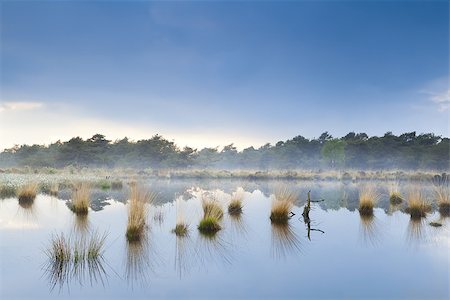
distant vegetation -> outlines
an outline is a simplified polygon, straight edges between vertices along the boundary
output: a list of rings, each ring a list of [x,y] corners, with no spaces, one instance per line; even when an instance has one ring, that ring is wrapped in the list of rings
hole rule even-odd
[[[313,168],[356,169],[394,169],[415,170],[420,169],[449,170],[450,139],[429,133],[417,135],[414,131],[397,136],[389,132],[381,137],[370,137],[366,134],[352,132],[341,138],[334,138],[325,131],[319,138],[311,140],[301,136],[285,141],[279,141],[275,145],[267,144],[259,148],[250,147],[238,152],[232,143],[220,150],[216,148],[206,148],[199,150],[188,147],[181,149],[174,143],[158,135],[146,140],[132,141],[126,138],[112,142],[108,140],[102,134],[97,134],[87,140],[77,137],[65,142],[57,142],[47,146],[39,145],[23,145],[4,150],[0,155],[0,168],[25,166],[62,168],[67,166],[112,167],[130,167],[142,169],[149,168],[157,169],[164,168],[191,168],[256,169],[260,170],[273,169],[309,169]]]

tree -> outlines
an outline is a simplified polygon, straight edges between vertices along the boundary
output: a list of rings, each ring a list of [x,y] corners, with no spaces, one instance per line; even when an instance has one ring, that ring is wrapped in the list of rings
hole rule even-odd
[[[342,140],[337,139],[333,139],[325,142],[321,152],[323,157],[330,165],[333,169],[336,166],[342,166],[344,162],[345,158],[345,152],[346,142]]]

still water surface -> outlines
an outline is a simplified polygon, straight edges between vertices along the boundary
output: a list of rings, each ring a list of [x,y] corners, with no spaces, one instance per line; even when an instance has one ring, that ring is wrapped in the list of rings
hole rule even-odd
[[[352,298],[403,299],[449,299],[449,221],[440,217],[435,211],[422,221],[414,222],[402,211],[402,207],[391,207],[387,198],[387,191],[380,187],[381,198],[376,209],[374,218],[361,219],[357,209],[357,186],[353,184],[329,183],[287,183],[299,192],[300,198],[288,227],[272,226],[269,217],[273,191],[280,182],[193,182],[192,181],[149,181],[150,187],[159,192],[159,199],[150,210],[148,237],[142,244],[127,244],[125,237],[127,214],[127,187],[120,191],[96,191],[92,193],[93,208],[86,218],[77,218],[67,207],[66,200],[70,199],[70,191],[60,191],[58,198],[39,194],[31,208],[22,208],[14,198],[0,200],[0,295],[2,299],[23,298],[65,298],[70,299],[115,298],[267,298],[348,299]],[[104,256],[99,266],[91,266],[71,272],[64,278],[58,278],[48,265],[48,259],[44,251],[49,246],[52,235],[62,233],[73,236],[88,235],[95,231],[108,233]],[[238,220],[225,214],[222,230],[212,239],[199,234],[196,228],[202,215],[200,196],[205,191],[214,192],[225,206],[232,192],[242,186],[245,191],[243,214]],[[189,237],[179,238],[171,233],[176,221],[177,210],[181,211],[190,225]],[[310,214],[311,224],[305,224],[301,214],[308,190],[312,190],[312,198],[326,200],[315,204]],[[432,221],[441,221],[443,226],[435,229],[428,224]]]

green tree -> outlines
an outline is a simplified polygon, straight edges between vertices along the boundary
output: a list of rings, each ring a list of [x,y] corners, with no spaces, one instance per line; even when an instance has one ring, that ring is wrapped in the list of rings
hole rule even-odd
[[[337,139],[333,139],[331,140],[327,140],[324,145],[321,151],[323,157],[329,164],[332,168],[343,165],[345,160],[345,152],[346,142],[342,140]]]

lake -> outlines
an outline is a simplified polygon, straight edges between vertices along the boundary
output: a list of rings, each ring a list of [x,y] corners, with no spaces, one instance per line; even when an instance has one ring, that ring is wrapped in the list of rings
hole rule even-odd
[[[287,298],[326,299],[449,299],[449,219],[441,217],[434,204],[431,214],[420,220],[413,220],[404,210],[405,205],[390,206],[387,183],[375,182],[380,198],[374,211],[374,217],[362,218],[358,210],[358,184],[351,182],[278,181],[192,180],[149,180],[144,183],[159,196],[150,208],[146,238],[141,243],[129,244],[126,240],[128,186],[118,190],[93,190],[91,196],[91,209],[86,217],[78,217],[68,208],[67,201],[72,197],[69,189],[60,190],[57,197],[39,193],[31,206],[21,206],[15,197],[0,200],[0,295],[2,299],[23,298],[111,299],[132,298],[232,298],[257,299],[262,298],[283,299]],[[52,237],[61,233],[70,238],[89,236],[95,232],[107,235],[102,259],[95,265],[90,265],[64,273],[50,265],[45,251],[50,245]],[[240,188],[244,190],[243,213],[239,219],[226,214],[221,222],[222,229],[213,237],[199,234],[197,226],[202,216],[201,195],[206,192],[214,193],[225,209],[232,193]],[[269,218],[274,189],[283,185],[297,193],[299,197],[287,226],[272,225]],[[189,236],[178,237],[171,232],[176,223],[177,211],[182,213],[189,226]],[[309,191],[313,200],[324,200],[312,203],[311,222],[306,224],[301,214]],[[431,184],[421,184],[421,188],[431,202]],[[401,184],[401,188],[404,192],[414,184]],[[441,227],[430,226],[429,222],[440,222]]]

